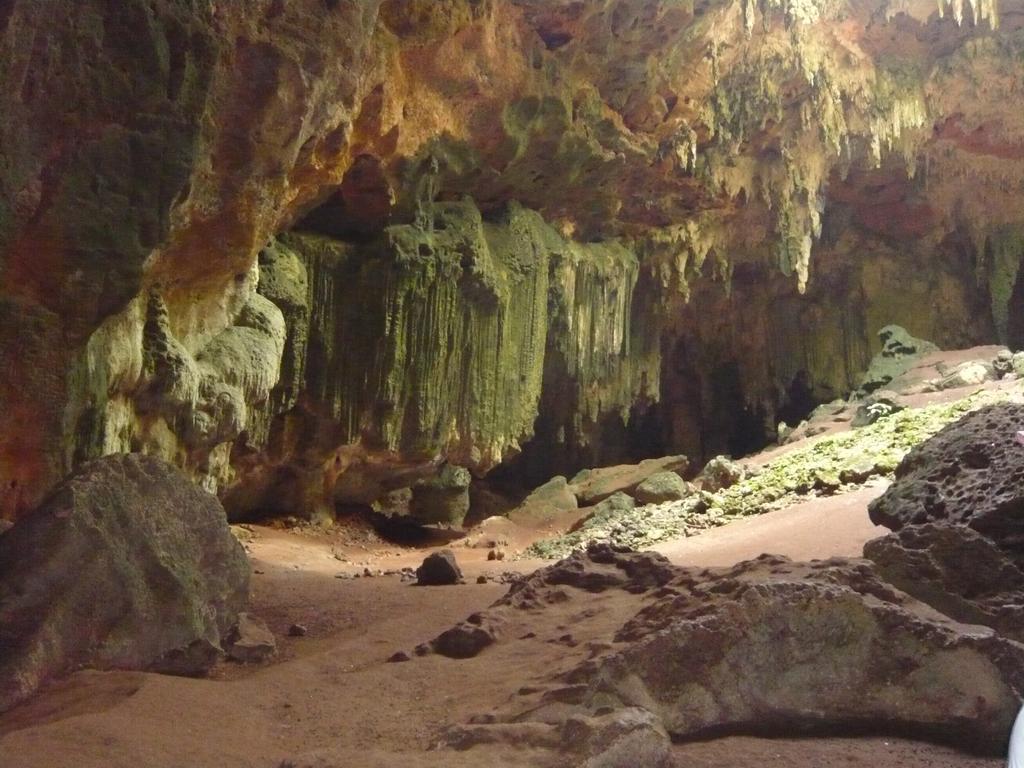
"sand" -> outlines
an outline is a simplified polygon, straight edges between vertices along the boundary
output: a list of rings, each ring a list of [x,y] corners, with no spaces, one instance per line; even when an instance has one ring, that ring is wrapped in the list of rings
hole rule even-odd
[[[409,650],[504,594],[505,585],[472,583],[479,574],[532,570],[538,562],[487,562],[485,550],[455,546],[469,583],[453,587],[419,588],[392,576],[340,579],[336,574],[395,569],[418,563],[431,547],[403,548],[366,540],[353,545],[350,533],[317,534],[254,528],[255,539],[248,543],[254,567],[254,608],[279,636],[280,656],[271,664],[256,668],[225,664],[207,681],[138,673],[80,672],[0,719],[0,765],[7,768],[280,768],[284,766],[409,766],[536,766],[550,764],[550,755],[527,747],[479,747],[464,753],[432,750],[443,727],[510,702],[520,688],[549,677],[551,670],[571,667],[580,651],[554,642],[500,643],[474,659],[458,661],[432,656],[395,665],[385,661],[395,650]],[[878,484],[847,495],[818,499],[657,548],[678,563],[693,565],[727,564],[768,551],[805,559],[857,554],[864,541],[880,533],[867,519],[866,503],[884,488]],[[738,737],[676,747],[681,766],[787,766],[791,768],[877,766],[999,766],[1002,762],[973,758],[942,747],[884,738],[770,740]],[[592,623],[620,621],[636,606],[617,605],[611,597],[592,606]],[[291,622],[308,628],[306,637],[286,637]],[[547,618],[552,634],[571,616]]]

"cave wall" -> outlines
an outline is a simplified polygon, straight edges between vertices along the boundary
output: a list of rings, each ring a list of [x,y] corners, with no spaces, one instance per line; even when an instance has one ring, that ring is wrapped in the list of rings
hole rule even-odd
[[[897,320],[947,346],[1020,336],[1024,124],[1016,108],[1024,94],[1024,4],[1018,0],[809,0],[264,0],[222,4],[198,0],[0,1],[0,265],[0,516],[11,517],[30,507],[78,461],[113,450],[144,450],[168,457],[244,507],[286,486],[304,489],[292,504],[330,498],[343,474],[342,488],[449,460],[483,471],[526,447],[525,464],[558,469],[661,449],[706,452],[728,442],[739,405],[749,426],[775,419],[801,370],[815,399],[843,392],[870,353],[876,327]],[[433,225],[447,217],[459,219],[459,242]]]

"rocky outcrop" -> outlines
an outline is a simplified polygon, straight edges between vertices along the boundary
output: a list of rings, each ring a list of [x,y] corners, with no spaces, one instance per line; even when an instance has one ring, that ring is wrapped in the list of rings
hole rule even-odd
[[[988,539],[966,526],[930,523],[904,527],[896,533],[870,541],[864,546],[864,556],[872,561],[877,572],[888,582],[957,621],[991,627],[1004,636],[1024,643],[1024,574],[1019,559],[1015,561]]]
[[[537,685],[540,694],[492,715],[499,728],[546,724],[564,739],[572,719],[631,713],[678,741],[724,734],[880,733],[945,740],[993,754],[1003,754],[1024,686],[1024,646],[987,628],[957,623],[885,582],[867,561],[840,559],[803,564],[768,555],[725,569],[690,569],[672,566],[661,555],[635,553],[595,544],[513,586],[507,596],[470,622],[478,627],[504,623],[507,636],[519,636],[531,624],[540,635],[557,630],[565,610],[578,617],[573,632],[590,638],[583,660],[568,671]],[[582,593],[601,593],[603,604],[618,600],[615,616],[627,613],[624,602],[634,606],[636,614],[609,637],[584,624],[591,615],[598,626],[609,620]],[[464,742],[474,737],[462,727],[457,730]],[[486,739],[487,725],[480,725],[478,738]],[[580,613],[577,599],[592,607]]]
[[[223,508],[215,497],[194,486],[180,471],[158,459],[137,455],[115,455],[86,464],[39,507],[0,538],[0,711],[24,699],[50,678],[83,666],[107,669],[141,669],[192,675],[206,671],[222,654],[222,644],[248,602],[249,564],[243,550],[229,530]]]

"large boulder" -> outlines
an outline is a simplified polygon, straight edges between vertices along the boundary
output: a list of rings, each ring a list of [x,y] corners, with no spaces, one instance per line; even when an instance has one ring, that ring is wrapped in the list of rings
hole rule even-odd
[[[85,464],[40,506],[0,538],[0,711],[22,701],[50,678],[82,666],[110,669],[151,670],[191,675],[205,672],[222,654],[222,642],[247,604],[250,569],[245,553],[228,528],[224,510],[216,498],[192,484],[180,471],[160,460],[138,454],[111,456]]]
[[[1002,754],[1024,690],[1024,645],[984,627],[955,622],[883,580],[869,561],[839,558],[800,564],[770,554],[729,568],[711,569],[677,567],[662,556],[595,544],[516,583],[505,597],[460,627],[504,627],[494,641],[515,637],[517,643],[563,642],[569,650],[584,636],[574,667],[532,682],[531,690],[490,716],[474,735],[460,729],[460,737],[481,743],[516,726],[526,733],[542,724],[558,730],[563,748],[574,749],[576,732],[595,745],[615,743],[623,734],[614,713],[641,727],[635,744],[657,751],[660,731],[677,741],[705,738],[718,732],[795,736],[818,732],[863,732],[945,740],[992,754]],[[642,764],[619,761],[613,749],[609,765]],[[570,635],[566,632],[565,616],[574,616]]]
[[[998,636],[989,629],[952,623],[882,581],[863,563],[840,560],[803,565],[765,556],[695,583],[647,607],[619,632],[615,639],[628,645],[581,674],[589,686],[580,700],[583,705],[642,706],[656,714],[674,739],[689,739],[716,732],[767,729],[778,735],[857,728],[943,738],[993,754],[1002,754],[1024,690],[1024,645]]]
[[[940,522],[967,525],[992,540],[1000,549],[1021,554],[1024,549],[1024,447],[1017,439],[1018,431],[1024,430],[1024,404],[1000,403],[970,413],[911,450],[897,467],[895,481],[869,508],[871,521],[896,531],[908,525]]]
[[[528,525],[556,517],[562,513],[576,510],[578,506],[577,499],[564,476],[556,476],[532,491],[521,504],[509,513],[509,518],[515,522]]]
[[[581,506],[590,506],[620,492],[632,495],[635,490],[643,481],[655,474],[668,471],[673,472],[681,476],[687,471],[689,464],[687,457],[682,455],[676,455],[654,459],[649,459],[635,465],[621,465],[581,471],[570,480],[569,484]]]

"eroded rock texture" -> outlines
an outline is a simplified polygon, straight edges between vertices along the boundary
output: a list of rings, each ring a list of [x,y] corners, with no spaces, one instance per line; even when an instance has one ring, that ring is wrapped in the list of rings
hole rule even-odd
[[[502,710],[474,725],[455,727],[455,747],[488,740],[492,729],[521,728],[522,739],[535,739],[534,729],[547,725],[555,743],[572,751],[574,721],[616,713],[628,720],[644,719],[656,745],[659,730],[679,741],[725,734],[895,733],[948,741],[994,754],[1003,754],[1024,685],[1024,645],[985,627],[957,623],[885,582],[868,561],[841,559],[799,564],[770,554],[726,569],[689,569],[671,565],[663,556],[594,545],[513,585],[508,595],[489,609],[444,634],[487,638],[450,655],[438,637],[432,650],[455,658],[489,651],[494,642],[521,643],[565,630],[564,616],[573,615],[572,633],[553,641],[584,649],[576,666],[547,674]],[[608,634],[613,615],[628,617]],[[609,739],[617,728],[614,717],[606,725]],[[597,600],[581,594],[601,594]]]
[[[193,485],[181,471],[156,458],[136,454],[110,456],[85,464],[40,506],[0,537],[0,711],[20,702],[50,679],[83,666],[105,669],[146,669],[188,675],[204,673],[221,655],[229,632],[248,603],[250,567],[245,553],[228,528],[224,510],[215,497]]]
[[[340,498],[361,499],[432,476],[446,461],[481,472],[525,449],[518,471],[535,475],[676,452],[702,456],[754,447],[786,420],[853,388],[876,348],[876,330],[892,322],[948,348],[985,340],[1024,341],[1020,307],[1022,127],[1014,107],[1021,99],[1020,0],[839,2],[584,0],[401,0],[196,3],[183,0],[51,3],[10,0],[0,12],[0,394],[7,422],[0,436],[1,515],[11,518],[32,507],[74,465],[105,453],[137,449],[169,459],[243,511],[284,505],[313,515]]]

